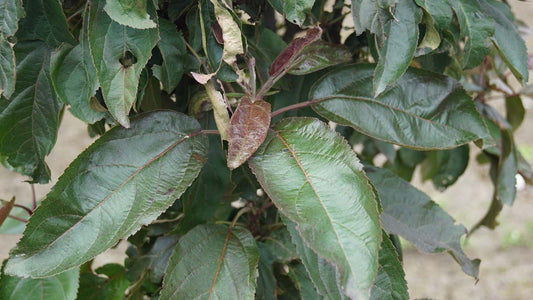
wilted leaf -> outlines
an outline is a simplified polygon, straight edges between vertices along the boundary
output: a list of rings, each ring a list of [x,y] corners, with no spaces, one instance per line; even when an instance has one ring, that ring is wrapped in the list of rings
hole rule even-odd
[[[425,194],[412,186],[407,182],[387,170],[375,167],[365,167],[366,173],[378,191],[382,206],[381,222],[384,229],[390,234],[397,234],[409,241],[420,250],[429,253],[436,253],[446,251],[459,263],[466,274],[477,278],[480,260],[478,259],[470,260],[463,251],[460,244],[461,236],[466,233],[466,229],[461,225],[456,225],[454,219],[443,210]]]
[[[226,103],[222,94],[215,87],[212,81],[208,81],[204,86],[210,101],[213,108],[215,120],[216,124],[222,140],[229,140],[229,133],[230,121],[229,114],[227,108]]]
[[[379,95],[389,86],[397,81],[406,71],[414,55],[418,42],[419,31],[418,26],[422,18],[422,13],[421,9],[417,7],[413,0],[402,0],[397,3],[395,7],[394,14],[395,18],[385,22],[384,29],[386,33],[385,37],[376,36],[378,51],[379,49],[379,60],[375,70],[373,82],[374,95]]]
[[[157,25],[151,18],[147,11],[147,2],[151,2],[153,0],[107,0],[104,9],[107,14],[117,23],[139,29],[155,28]]]
[[[31,182],[45,183],[50,180],[50,171],[44,160],[55,144],[59,121],[59,117],[62,106],[55,93],[50,77],[49,69],[51,49],[42,42],[38,41],[29,41],[27,42],[19,42],[14,48],[18,63],[17,68],[17,85],[14,93],[9,101],[4,98],[0,98],[0,150],[0,156],[4,156],[7,164],[23,174],[32,177]]]
[[[352,127],[362,133],[383,141],[415,149],[440,149],[451,148],[488,136],[487,129],[472,100],[457,82],[448,77],[418,69],[410,69],[396,82],[377,97],[373,97],[372,82],[375,65],[365,64],[349,65],[332,71],[317,81],[311,89],[308,99],[316,103],[312,107],[316,112],[334,122]]]
[[[262,100],[257,100],[252,103],[246,96],[241,100],[230,121],[229,134],[229,142],[227,158],[228,167],[233,170],[243,164],[259,147],[264,142],[270,124],[271,104]]]
[[[360,297],[367,300],[377,269],[378,250],[381,239],[381,232],[376,204],[371,187],[354,152],[346,142],[325,124],[313,118],[290,118],[279,121],[269,133],[264,143],[249,160],[249,164],[263,188],[283,214],[297,225],[297,229],[308,246],[338,268],[345,293],[351,297]]]
[[[16,36],[18,40],[41,40],[46,42],[52,48],[56,47],[63,43],[68,43],[72,45],[78,44],[76,40],[69,31],[65,15],[64,15],[61,2],[57,0],[24,0],[23,2],[25,17],[20,20],[18,29]]]
[[[132,121],[132,128],[128,130],[118,126],[111,129],[80,155],[68,168],[35,212],[27,225],[23,238],[12,252],[12,256],[6,266],[6,273],[26,276],[41,277],[57,274],[87,261],[136,231],[143,225],[151,222],[179,197],[198,175],[206,159],[207,153],[207,137],[198,133],[200,127],[196,120],[176,112],[161,111],[152,113],[146,113]]]
[[[0,279],[0,299],[5,300],[41,300],[45,299],[64,300],[72,300],[76,299],[76,295],[79,283],[79,268],[75,268],[66,272],[50,277],[36,279],[11,276],[4,272],[5,266],[5,262],[4,262]]]
[[[242,41],[241,31],[238,24],[234,21],[232,14],[228,10],[218,3],[218,0],[211,0],[214,6],[214,8],[216,19],[222,31],[223,41],[223,46],[224,44],[222,59],[230,66],[236,62],[236,55],[244,53],[244,49]]]
[[[57,51],[52,54],[50,65],[51,73],[51,78],[59,98],[62,102],[70,105],[70,112],[78,118],[87,123],[92,124],[104,117],[106,113],[93,110],[89,104],[90,98],[94,96],[99,86],[95,68],[92,59],[89,47],[88,34],[88,14],[84,12],[84,21],[83,28],[80,33],[80,44],[74,47],[68,44],[63,44]]]
[[[299,75],[303,75],[318,71],[325,68],[350,61],[352,56],[349,50],[345,46],[332,44],[322,41],[317,41],[304,48],[298,56],[294,60],[289,67],[288,74]]]
[[[10,213],[14,206],[15,198],[14,196],[9,202],[7,202],[0,207],[0,227],[8,217],[10,214]]]
[[[104,10],[104,0],[93,0],[90,5],[89,24],[89,43],[92,56],[96,69],[98,79],[102,88],[103,97],[112,116],[124,127],[129,127],[128,113],[135,102],[140,73],[152,54],[152,50],[159,39],[157,28],[147,29],[135,29],[118,23],[112,20]],[[148,10],[151,15],[155,15],[155,8],[151,5],[152,1],[148,1]]]
[[[176,299],[192,299],[196,298],[209,299],[253,299],[255,292],[259,254],[257,246],[253,237],[248,230],[241,227],[229,227],[225,225],[199,225],[190,231],[180,239],[170,258],[165,274],[161,296],[161,300]]]

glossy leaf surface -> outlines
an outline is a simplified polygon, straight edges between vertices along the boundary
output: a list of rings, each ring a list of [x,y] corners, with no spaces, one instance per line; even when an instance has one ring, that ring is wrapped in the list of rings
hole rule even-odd
[[[255,292],[259,254],[257,246],[253,237],[248,230],[241,227],[230,228],[226,225],[199,225],[182,237],[171,255],[165,275],[160,300],[173,299],[253,299]]]
[[[139,29],[155,28],[157,25],[151,18],[147,11],[147,2],[152,0],[107,0],[104,9],[107,14],[117,23]]]
[[[394,84],[377,97],[373,97],[372,82],[375,65],[359,64],[348,66],[332,71],[317,81],[311,89],[309,97],[315,103],[312,107],[316,112],[330,120],[340,124],[350,126],[362,133],[380,140],[416,149],[439,149],[452,148],[487,136],[487,129],[473,102],[457,82],[448,77],[417,69],[410,69]]]
[[[44,160],[55,144],[59,122],[59,117],[62,106],[54,91],[51,80],[49,67],[51,50],[43,42],[37,41],[30,42],[19,42],[14,48],[18,63],[17,68],[17,83],[15,91],[10,100],[0,98],[0,149],[0,156],[4,156],[7,164],[19,172],[32,178],[30,182],[47,183],[50,179],[50,171]]]
[[[159,111],[142,115],[132,122],[132,128],[128,130],[120,127],[115,127],[107,132],[84,152],[71,164],[33,215],[21,239],[6,266],[6,271],[11,274],[38,277],[54,275],[85,262],[138,230],[141,225],[150,223],[181,195],[197,176],[207,157],[207,138],[198,132],[200,128],[196,120],[179,113]]]
[[[159,39],[158,30],[154,28],[148,29],[135,29],[115,22],[108,16],[103,7],[105,1],[101,0],[91,1],[89,19],[89,44],[98,79],[101,86],[104,99],[111,114],[122,126],[129,127],[129,112],[136,99],[137,88],[141,71],[151,56],[151,52]],[[151,14],[156,14],[152,6]],[[151,5],[149,0],[149,9]]]
[[[44,299],[65,300],[72,300],[76,299],[76,295],[79,283],[79,268],[75,268],[66,272],[50,277],[38,279],[26,278],[11,276],[3,272],[4,271],[5,263],[4,264],[0,280],[0,299],[5,300],[18,300],[22,299],[27,300],[40,300]]]
[[[257,100],[252,103],[246,96],[241,100],[230,121],[228,155],[227,162],[229,168],[233,170],[243,164],[259,147],[263,142],[266,137],[270,122],[271,107],[269,103],[262,100]]]
[[[395,6],[394,14],[395,18],[388,21],[385,25],[385,35],[383,39],[378,36],[376,38],[379,51],[379,60],[376,67],[373,85],[375,95],[379,95],[384,91],[386,87],[397,81],[406,71],[414,55],[418,42],[419,32],[418,25],[422,18],[422,12],[416,5],[413,0],[404,0],[398,2]]]
[[[360,297],[367,300],[377,269],[378,250],[381,239],[381,233],[376,203],[370,186],[357,157],[344,140],[320,121],[310,118],[288,118],[277,123],[269,133],[262,147],[257,150],[253,157],[249,160],[249,164],[263,188],[275,204],[285,216],[295,223],[304,241],[318,254],[335,265],[339,270],[342,285],[346,294],[351,297]]]
[[[383,227],[389,234],[397,234],[409,241],[420,250],[428,253],[449,252],[460,265],[466,274],[478,278],[479,259],[470,260],[463,251],[460,244],[461,236],[466,233],[466,229],[461,225],[456,225],[455,220],[425,194],[412,186],[407,182],[387,170],[374,167],[365,168],[368,176],[378,191],[383,209],[381,220]]]

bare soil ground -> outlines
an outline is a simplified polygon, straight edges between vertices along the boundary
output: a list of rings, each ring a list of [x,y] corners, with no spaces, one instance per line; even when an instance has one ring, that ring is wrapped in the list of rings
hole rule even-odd
[[[533,187],[527,187],[520,191],[513,207],[505,207],[499,218],[501,225],[494,231],[481,229],[465,242],[466,253],[472,258],[481,258],[480,277],[479,283],[466,275],[448,254],[431,255],[423,254],[408,245],[404,251],[404,265],[410,293],[412,299],[425,298],[454,300],[466,299],[501,300],[526,300],[533,299]],[[442,193],[433,189],[430,183],[425,183],[415,180],[415,184],[430,195],[460,223],[470,228],[483,216],[490,202],[492,191],[492,186],[489,179],[487,166],[479,166],[474,163],[469,166],[466,172],[455,185]],[[58,142],[47,160],[51,168],[53,179],[49,185],[36,186],[37,199],[42,199],[56,182],[58,177],[74,158],[94,141],[87,135],[86,126],[66,112],[59,134]],[[18,202],[27,203],[31,202],[31,190],[24,177],[0,167],[0,199],[8,199],[15,195]],[[526,99],[527,118],[517,133],[517,144],[533,163],[533,100]],[[522,2],[509,0],[517,16],[533,27],[533,1]],[[121,262],[124,256],[124,244],[99,256],[96,263],[100,265],[112,261]],[[10,249],[14,246],[21,235],[0,235],[0,260],[6,258]],[[528,49],[533,53],[533,37],[527,41]]]

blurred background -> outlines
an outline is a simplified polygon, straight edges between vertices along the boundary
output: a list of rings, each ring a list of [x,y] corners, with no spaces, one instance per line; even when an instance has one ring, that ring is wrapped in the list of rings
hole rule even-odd
[[[493,231],[482,228],[463,241],[466,253],[472,258],[481,258],[479,283],[464,274],[458,264],[448,254],[430,255],[421,253],[409,244],[404,244],[404,265],[411,298],[450,299],[482,299],[486,300],[515,299],[520,300],[533,299],[533,187],[520,186],[513,207],[505,207],[499,217],[500,226]],[[412,183],[428,194],[460,223],[469,229],[482,218],[490,204],[492,193],[492,185],[488,176],[488,165],[479,166],[474,160],[479,150],[471,148],[471,162],[464,175],[460,177],[457,183],[443,192],[435,190],[430,182],[421,182],[418,172]],[[58,136],[57,144],[47,160],[52,172],[52,182],[46,185],[35,185],[36,200],[43,199],[64,169],[94,140],[88,136],[85,124],[66,112]],[[20,204],[31,204],[32,192],[29,184],[24,182],[24,177],[0,167],[0,199],[8,200],[14,195]],[[533,162],[533,99],[524,97],[524,105],[527,111],[526,118],[521,126],[515,134],[518,147],[529,162]],[[0,231],[0,260],[7,258],[9,249],[13,248],[21,235],[9,234],[9,230],[16,230],[17,221],[9,219]],[[510,0],[514,13],[530,27],[533,27],[533,2]],[[120,245],[115,249],[110,250],[97,257],[95,264],[100,265],[110,262],[123,263],[125,245]],[[495,99],[491,104],[503,111],[504,107],[503,99]],[[529,52],[533,54],[533,37],[529,36],[526,42]],[[22,211],[21,216],[26,217]]]

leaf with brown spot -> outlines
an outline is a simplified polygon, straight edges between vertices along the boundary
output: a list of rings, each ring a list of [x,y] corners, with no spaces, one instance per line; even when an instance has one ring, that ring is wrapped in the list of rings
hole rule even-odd
[[[262,100],[258,100],[252,103],[248,98],[243,97],[230,121],[229,134],[229,146],[227,158],[227,164],[230,169],[235,169],[244,163],[259,147],[263,142],[267,134],[271,119],[271,104]]]
[[[14,206],[15,197],[13,197],[10,201],[6,203],[1,207],[0,208],[0,227],[9,215]]]

